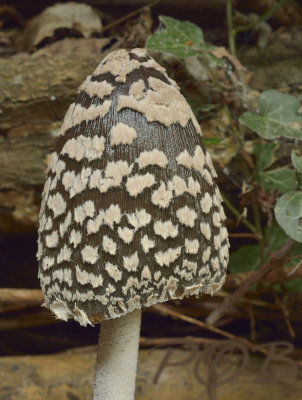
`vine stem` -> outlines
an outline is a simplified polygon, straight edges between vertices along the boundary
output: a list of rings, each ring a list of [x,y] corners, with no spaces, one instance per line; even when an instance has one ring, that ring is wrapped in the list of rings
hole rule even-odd
[[[235,41],[236,33],[233,27],[233,15],[232,0],[227,0],[226,5],[226,16],[227,20],[228,38],[228,43],[230,52],[235,56],[236,54],[236,50]]]
[[[226,312],[236,305],[237,301],[242,298],[249,291],[253,284],[258,283],[271,269],[276,268],[282,268],[285,263],[287,258],[291,252],[295,243],[293,239],[289,239],[277,252],[273,253],[265,263],[252,275],[240,286],[233,292],[231,296],[227,298],[221,303],[219,307],[212,311],[206,319],[206,323],[210,325],[217,323]]]
[[[289,0],[281,0],[276,4],[274,6],[261,16],[260,16],[258,20],[252,23],[248,24],[244,26],[240,26],[235,29],[236,30],[236,34],[240,32],[241,32],[253,29],[256,26],[262,22],[268,19],[281,7]]]
[[[263,232],[262,233],[261,219],[259,207],[256,203],[253,203],[252,205],[252,209],[253,211],[255,224],[258,234],[258,241],[260,249],[260,256],[261,264],[263,264],[265,257],[265,242]]]
[[[141,12],[147,7],[152,7],[162,2],[164,0],[154,0],[154,1],[139,8],[125,15],[124,15],[120,18],[116,19],[113,21],[104,26],[101,31],[102,33],[127,20],[135,16]]]
[[[250,30],[254,28],[262,22],[268,19],[281,7],[289,0],[281,0],[265,13],[261,16],[256,21],[246,25],[240,26],[236,28],[233,27],[233,15],[232,0],[227,0],[226,5],[226,13],[228,33],[228,43],[230,52],[235,56],[236,52],[235,40],[238,33],[241,32]]]
[[[256,227],[240,214],[240,213],[230,202],[225,195],[221,192],[221,195],[225,204],[234,215],[245,225],[249,228],[251,232],[253,232],[256,236],[258,240],[262,237],[261,233],[258,231]]]

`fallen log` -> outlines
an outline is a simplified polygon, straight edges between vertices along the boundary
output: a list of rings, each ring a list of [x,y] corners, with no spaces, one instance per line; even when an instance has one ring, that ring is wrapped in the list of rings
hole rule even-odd
[[[230,341],[218,341],[214,343],[210,343],[203,349],[198,350],[198,345],[188,338],[183,341],[187,350],[171,347],[156,349],[140,350],[139,354],[138,373],[136,387],[136,400],[153,400],[157,398],[168,400],[188,399],[188,388],[190,388],[189,400],[199,400],[203,398],[207,398],[210,393],[220,400],[241,400],[243,395],[245,400],[251,400],[257,398],[264,400],[279,400],[283,399],[292,400],[299,398],[302,388],[302,381],[298,379],[296,368],[288,356],[278,354],[275,362],[272,357],[266,357],[262,360],[250,354],[244,347],[236,345]],[[37,399],[62,400],[88,399],[91,397],[94,373],[95,355],[95,346],[90,346],[50,355],[1,357],[0,362],[1,377],[0,384],[0,399],[29,400]],[[270,355],[274,350],[273,346]]]
[[[0,59],[0,102],[1,106],[0,121],[0,130],[7,131],[16,126],[29,125],[35,125],[48,124],[62,119],[66,111],[67,106],[71,103],[75,96],[77,87],[82,83],[86,76],[92,72],[107,52],[115,48],[117,40],[111,45],[113,38],[93,38],[89,39],[65,39],[48,46],[32,54],[21,53],[9,58]]]

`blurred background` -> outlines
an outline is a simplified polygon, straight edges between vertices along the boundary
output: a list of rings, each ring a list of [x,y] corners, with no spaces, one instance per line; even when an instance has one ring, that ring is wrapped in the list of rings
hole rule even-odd
[[[90,399],[94,372],[95,352],[99,326],[82,328],[77,322],[60,322],[41,306],[43,299],[37,276],[37,232],[38,216],[46,168],[55,138],[69,104],[74,101],[78,87],[110,51],[122,48],[147,47],[152,55],[178,84],[201,125],[205,144],[210,152],[218,174],[218,184],[224,197],[231,248],[231,257],[225,287],[214,297],[190,298],[150,308],[143,312],[136,399],[234,400],[239,399],[302,399],[301,365],[302,361],[302,120],[302,1],[296,0],[155,0],[97,0],[74,2],[3,0],[0,6],[0,307],[0,400],[32,399]]]

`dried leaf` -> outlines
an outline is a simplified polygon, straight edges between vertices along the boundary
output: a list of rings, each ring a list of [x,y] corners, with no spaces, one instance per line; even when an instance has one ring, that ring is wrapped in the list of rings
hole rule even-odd
[[[144,47],[145,43],[147,39],[150,35],[153,22],[150,7],[144,7],[138,18],[135,20],[130,20],[126,25],[123,31],[123,33],[125,40],[125,47],[133,48],[136,47]]]
[[[25,40],[28,42],[24,44],[28,51],[36,48],[63,38],[69,36],[85,37],[86,38],[91,37],[92,34],[101,32],[102,26],[101,20],[91,6],[84,4],[72,2],[62,4],[58,3],[45,9],[40,15],[32,19],[25,32]]]
[[[227,58],[234,66],[238,71],[245,71],[246,69],[240,62],[238,59],[228,52],[228,50],[224,47],[217,47],[214,49],[209,51],[211,54],[220,59],[223,58]]]
[[[20,224],[25,225],[32,227],[36,226],[38,220],[39,210],[39,206],[35,202],[35,192],[32,190],[28,190],[23,192],[14,191],[0,192],[0,206],[5,209],[9,209],[11,212],[11,218],[14,223],[18,227],[16,224]],[[7,215],[0,224],[1,228],[4,229],[10,230],[13,228],[4,225],[8,223]],[[12,225],[12,222],[9,224]]]
[[[111,50],[114,50],[120,47],[121,42],[115,41],[112,44],[113,38],[92,38],[84,39],[66,38],[66,39],[58,41],[38,50],[32,55],[32,59],[36,59],[40,57],[47,57],[58,54],[62,54],[66,57],[71,54],[86,54],[90,56],[93,54],[99,54],[100,58],[104,56],[104,48]]]
[[[247,190],[240,195],[241,201],[241,205],[243,206],[250,205],[254,203],[256,203],[260,206],[261,210],[265,213],[270,213],[270,212],[274,205],[277,197],[277,190],[273,190],[272,192],[267,193],[265,189],[262,185],[256,184],[254,184],[251,188]]]
[[[24,25],[24,21],[22,15],[16,10],[14,6],[2,5],[4,6],[0,6],[0,28],[13,27],[23,28]]]

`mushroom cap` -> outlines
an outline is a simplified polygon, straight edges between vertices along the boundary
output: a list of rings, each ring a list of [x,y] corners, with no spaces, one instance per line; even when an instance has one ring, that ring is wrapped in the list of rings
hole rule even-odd
[[[49,166],[41,203],[38,247],[39,277],[45,297],[44,305],[55,313],[58,318],[65,320],[72,317],[83,325],[121,316],[135,309],[149,306],[156,303],[191,295],[214,294],[223,285],[228,259],[228,235],[224,223],[225,217],[218,188],[214,182],[216,175],[209,154],[202,143],[200,126],[175,82],[169,78],[165,70],[150,57],[145,49],[122,50],[109,54],[79,88],[79,94],[66,113]]]

